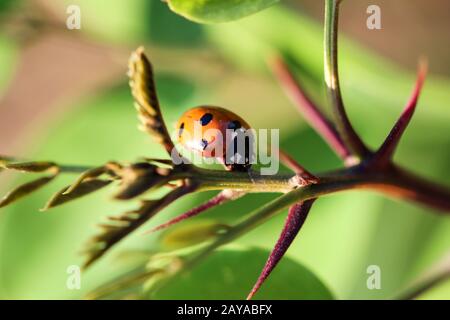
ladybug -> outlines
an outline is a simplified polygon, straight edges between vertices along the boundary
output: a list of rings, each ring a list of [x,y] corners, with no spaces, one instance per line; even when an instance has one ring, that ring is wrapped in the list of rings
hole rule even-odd
[[[209,158],[216,158],[224,165],[227,170],[249,171],[251,165],[250,163],[251,131],[246,131],[251,128],[246,121],[234,113],[224,108],[212,106],[195,107],[185,112],[180,118],[176,126],[177,130],[177,138],[181,145],[188,150],[199,153],[202,157]],[[245,149],[242,155],[238,152],[238,136],[244,133]],[[217,154],[217,150],[222,150],[221,155]],[[235,159],[243,159],[238,161]]]

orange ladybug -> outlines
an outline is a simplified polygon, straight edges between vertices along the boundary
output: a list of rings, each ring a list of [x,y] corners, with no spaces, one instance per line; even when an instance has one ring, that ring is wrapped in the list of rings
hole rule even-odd
[[[191,109],[185,112],[180,118],[176,126],[178,141],[187,149],[199,153],[206,158],[217,158],[229,170],[236,170],[245,171],[250,168],[250,150],[251,144],[248,130],[250,127],[247,122],[237,115],[230,111],[220,107],[208,106],[199,106]],[[238,134],[245,134],[245,152],[237,152],[238,146]],[[236,162],[237,158],[243,159]],[[218,155],[218,150],[221,150]]]

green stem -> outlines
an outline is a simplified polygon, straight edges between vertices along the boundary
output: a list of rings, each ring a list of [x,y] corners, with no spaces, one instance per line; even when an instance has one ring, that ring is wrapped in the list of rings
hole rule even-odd
[[[391,197],[404,199],[428,206],[444,212],[450,212],[450,190],[444,186],[430,182],[394,165],[389,167],[375,170],[369,170],[363,164],[334,171],[316,174],[319,181],[317,184],[301,187],[291,174],[283,174],[270,176],[262,175],[256,172],[249,174],[245,172],[230,172],[218,170],[211,170],[195,168],[179,174],[178,179],[190,179],[199,187],[198,191],[232,189],[249,192],[282,193],[288,193],[295,189],[294,195],[310,189],[314,191],[314,197],[333,192],[340,189],[352,189],[357,188],[374,190],[385,194]],[[298,197],[297,201],[307,200]]]
[[[354,130],[347,116],[344,105],[341,93],[338,69],[338,35],[339,13],[339,6],[342,0],[325,0],[325,21],[324,54],[324,70],[326,86],[329,99],[332,106],[334,115],[336,128],[342,139],[348,148],[352,151],[353,155],[361,159],[365,157],[369,152],[367,148]]]
[[[266,204],[252,213],[249,218],[243,220],[210,243],[200,249],[196,254],[184,261],[183,266],[173,274],[161,282],[160,286],[167,282],[171,281],[179,274],[189,270],[205,259],[218,248],[231,242],[262,224],[293,204],[325,195],[346,190],[359,189],[372,189],[389,195],[422,203],[450,214],[450,191],[441,186],[434,185],[393,166],[385,171],[365,171],[360,165],[317,176],[321,179],[319,183],[291,189],[289,192]],[[245,185],[259,188],[257,184],[253,184],[246,173],[238,172],[227,172],[201,169],[196,172],[203,176],[214,176],[216,180],[222,179],[218,185],[231,185],[232,181],[239,181],[241,188]],[[280,179],[280,184],[285,177],[273,176],[272,180]],[[264,176],[252,177],[258,181]]]
[[[320,183],[316,184],[312,184],[304,187],[295,189],[266,204],[261,208],[255,211],[251,216],[236,225],[226,233],[207,246],[191,259],[187,261],[185,267],[190,268],[208,256],[219,247],[232,241],[262,224],[282,210],[283,210],[295,203],[319,197],[327,194],[359,188],[367,188],[379,191],[402,198],[407,198],[418,201],[417,197],[414,193],[415,187],[414,182],[410,176],[405,177],[405,173],[401,171],[397,174],[397,169],[393,168],[391,172],[368,174],[363,172],[351,175],[347,172],[345,176],[344,171],[322,178]],[[429,205],[450,213],[450,191],[443,191],[442,198],[437,200],[429,201]],[[435,192],[431,188],[429,192]]]
[[[250,192],[264,192],[285,193],[290,191],[298,185],[292,178],[296,176],[292,174],[268,175],[262,175],[257,172],[233,172],[221,170],[211,170],[198,168],[194,168],[189,176],[193,180],[199,185],[202,191],[211,190],[234,189]]]
[[[334,192],[336,188],[366,188],[373,189],[394,197],[402,198],[432,207],[445,212],[450,211],[450,191],[444,186],[427,181],[393,165],[386,168],[378,168],[374,170],[369,170],[362,164],[316,175],[319,183],[302,188],[294,174],[261,175],[258,171],[244,172],[233,172],[221,170],[212,170],[189,166],[179,170],[175,170],[168,176],[166,182],[186,179],[196,185],[196,191],[233,189],[247,192],[276,193],[289,193],[295,189],[294,193],[313,188],[314,192],[320,192],[313,197],[323,194]],[[58,165],[59,172],[79,174],[90,170],[94,167],[84,166]],[[3,162],[8,162],[5,157],[0,157]],[[12,159],[11,163],[19,160]],[[304,200],[299,197],[298,201]]]

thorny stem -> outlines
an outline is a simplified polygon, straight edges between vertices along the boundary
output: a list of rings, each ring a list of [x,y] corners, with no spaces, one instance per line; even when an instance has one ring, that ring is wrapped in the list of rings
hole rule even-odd
[[[297,107],[301,113],[308,122],[323,138],[339,157],[345,161],[351,160],[351,152],[344,143],[333,125],[308,96],[304,91],[299,81],[297,81],[287,65],[286,64],[281,57],[277,57],[272,60],[270,65],[286,93]]]
[[[293,158],[288,154],[282,150],[279,150],[279,155],[280,161],[288,167],[295,172],[299,179],[300,184],[305,185],[311,183],[318,183],[318,178],[316,177],[301,165]]]
[[[264,282],[269,276],[273,270],[281,260],[296,237],[303,225],[315,200],[315,199],[305,201],[295,204],[289,208],[289,211],[283,229],[275,246],[268,258],[264,267],[258,279],[247,298],[248,301],[254,296]]]
[[[214,207],[222,204],[236,199],[244,195],[246,193],[241,193],[234,190],[225,189],[215,196],[204,203],[182,214],[177,216],[169,221],[159,225],[146,232],[146,234],[161,230],[169,227],[182,221],[187,219],[198,215]]]
[[[379,165],[385,165],[389,163],[392,159],[393,155],[400,140],[408,125],[411,120],[417,105],[418,100],[423,86],[425,81],[427,70],[427,63],[425,60],[421,60],[419,64],[418,71],[417,80],[412,94],[406,106],[401,115],[394,126],[386,139],[375,155],[377,161]]]
[[[182,177],[190,179],[199,185],[198,190],[206,191],[209,190],[216,190],[231,189],[249,192],[285,193],[290,191],[297,186],[296,179],[291,179],[296,176],[291,174],[266,175],[262,175],[257,172],[251,171],[251,179],[247,172],[235,172],[219,170],[209,170],[201,168],[196,168],[191,171],[179,174]]]
[[[439,196],[435,198],[435,193],[439,187],[425,183],[421,180],[403,171],[393,168],[389,172],[369,174],[357,170],[347,169],[330,174],[326,176],[321,176],[321,182],[317,184],[313,184],[300,188],[295,189],[288,193],[268,203],[251,214],[250,218],[244,220],[236,225],[223,235],[202,250],[186,262],[184,270],[189,269],[207,257],[217,248],[230,242],[238,238],[242,235],[252,230],[277,214],[278,212],[287,208],[294,203],[317,198],[324,195],[341,191],[355,189],[370,189],[379,191],[391,196],[408,199],[424,203],[450,214],[450,191],[441,188]],[[416,191],[420,187],[420,198]],[[350,171],[357,171],[351,175]]]
[[[325,80],[335,119],[335,128],[306,95],[282,63],[278,63],[278,74],[290,94],[299,105],[313,126],[346,162],[347,168],[312,176],[300,166],[295,166],[297,173],[302,172],[317,179],[316,183],[302,184],[297,175],[262,175],[257,172],[238,172],[202,169],[191,165],[183,165],[172,167],[162,181],[166,183],[183,182],[182,186],[170,192],[160,200],[143,202],[142,208],[135,212],[140,216],[120,232],[106,233],[95,238],[96,242],[105,242],[106,246],[92,254],[86,265],[90,264],[103,254],[112,246],[144,223],[152,216],[171,203],[192,192],[229,189],[240,193],[255,192],[272,192],[284,194],[257,210],[248,218],[242,221],[212,242],[185,262],[184,267],[180,271],[186,270],[205,258],[217,248],[230,242],[260,225],[282,210],[299,203],[312,202],[321,196],[341,191],[355,189],[371,189],[393,197],[407,199],[429,206],[450,214],[450,190],[419,178],[395,165],[390,161],[394,150],[413,113],[425,74],[420,74],[413,96],[404,113],[379,152],[386,155],[389,160],[380,167],[377,158],[365,145],[354,130],[345,112],[339,83],[337,50],[338,34],[338,11],[341,0],[325,0],[325,33],[324,46]],[[135,53],[130,61],[130,74],[132,90],[145,131],[155,136],[170,155],[174,148],[163,119],[156,94],[152,68],[141,47]],[[61,173],[83,173],[93,167],[55,165]],[[5,166],[11,159],[0,157],[0,167]],[[107,224],[106,229],[117,228]],[[293,162],[287,159],[291,167]]]
[[[319,181],[317,184],[302,186],[293,174],[262,175],[258,172],[251,172],[251,179],[247,172],[213,170],[189,166],[184,170],[175,173],[169,178],[173,181],[185,180],[196,186],[194,191],[198,191],[233,189],[253,193],[263,192],[268,193],[289,193],[293,190],[297,192],[308,189],[313,188],[314,192],[320,190],[321,194],[331,193],[340,190],[359,188],[365,188],[379,191],[389,196],[408,199],[434,208],[446,212],[450,211],[450,191],[444,186],[430,182],[394,165],[375,170],[362,164],[329,172],[315,174]],[[78,173],[94,167],[58,165],[60,173]],[[306,200],[300,197],[292,202]]]
[[[249,218],[242,221],[185,261],[184,265],[176,273],[189,269],[208,256],[217,248],[232,241],[255,228],[282,210],[291,207],[288,222],[258,281],[249,296],[251,297],[270,273],[284,254],[300,228],[314,200],[324,195],[351,189],[369,189],[378,191],[393,197],[402,198],[421,203],[448,213],[450,212],[450,191],[443,187],[425,181],[392,164],[391,157],[397,144],[412,116],[424,78],[424,72],[419,74],[419,79],[412,98],[405,111],[379,152],[382,158],[374,156],[354,130],[345,111],[339,82],[338,63],[338,16],[341,0],[325,0],[325,16],[324,63],[327,92],[333,111],[335,123],[333,126],[300,88],[281,61],[275,66],[275,70],[284,84],[285,88],[315,128],[346,163],[347,168],[328,173],[313,176],[287,157],[285,162],[298,173],[294,176],[262,176],[255,172],[227,172],[201,169],[193,166],[183,166],[181,171],[174,168],[173,180],[182,180],[195,186],[197,191],[231,189],[242,193],[253,192],[280,192],[284,194],[255,211]],[[173,146],[164,124],[157,100],[152,74],[151,66],[140,48],[133,62],[142,67],[131,75],[133,92],[138,105],[142,121],[148,132],[156,135],[169,153],[168,147]],[[298,177],[299,172],[318,179],[315,182],[303,185]],[[307,206],[302,218],[292,215],[292,210],[296,211],[306,202]],[[204,210],[200,209],[187,213],[188,217]],[[148,220],[145,216],[139,222]],[[208,203],[204,208],[212,207]],[[380,165],[381,158],[384,162]]]
[[[252,181],[246,172],[227,172],[216,170],[196,169],[194,174],[190,173],[184,177],[190,178],[200,185],[199,190],[214,190],[231,189],[244,190],[248,192],[264,192],[285,193],[294,190],[294,194],[312,189],[314,193],[320,190],[320,194],[313,194],[313,196],[330,193],[340,190],[359,188],[365,188],[379,191],[389,196],[408,199],[437,209],[446,212],[450,212],[450,191],[445,187],[427,181],[393,165],[383,170],[373,170],[365,168],[362,164],[355,166],[317,175],[319,183],[303,187],[299,187],[292,175],[282,175],[266,176],[252,173]],[[292,201],[297,202],[307,199],[300,197]]]
[[[281,211],[296,203],[314,199],[329,194],[346,190],[357,189],[370,189],[379,191],[391,196],[413,200],[441,210],[450,214],[450,191],[425,181],[395,167],[391,167],[385,171],[365,172],[363,166],[359,165],[326,174],[318,175],[320,179],[319,183],[293,189],[289,192],[266,204],[261,208],[253,212],[250,217],[243,220],[211,243],[189,258],[185,260],[181,268],[165,281],[170,281],[175,275],[189,270],[205,259],[218,248],[231,242],[254,229],[276,215]],[[235,180],[239,178],[242,187],[246,178],[248,187],[258,187],[262,180],[251,181],[245,173],[228,172],[222,178],[220,184],[224,183],[228,185],[230,182],[224,180]],[[287,177],[278,177],[282,181]],[[285,189],[284,185],[279,192]]]
[[[335,119],[336,128],[347,147],[351,150],[353,155],[360,158],[363,158],[370,153],[366,146],[355,131],[350,122],[345,111],[341,93],[338,70],[338,40],[339,6],[342,0],[325,0],[325,26],[324,49],[325,79],[327,91]]]

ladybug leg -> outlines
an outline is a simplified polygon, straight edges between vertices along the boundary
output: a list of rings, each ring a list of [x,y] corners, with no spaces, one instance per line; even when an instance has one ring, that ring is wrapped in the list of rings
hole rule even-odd
[[[248,167],[246,171],[247,171],[249,177],[252,183],[255,183],[255,179],[254,181],[252,174],[252,171],[250,167]]]
[[[255,183],[255,180],[253,178],[252,174],[251,165],[241,164],[226,164],[223,158],[217,158],[222,164],[227,171],[236,171],[247,172],[250,180],[251,180],[252,183]]]

